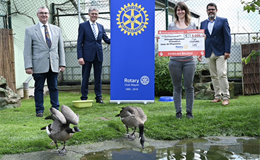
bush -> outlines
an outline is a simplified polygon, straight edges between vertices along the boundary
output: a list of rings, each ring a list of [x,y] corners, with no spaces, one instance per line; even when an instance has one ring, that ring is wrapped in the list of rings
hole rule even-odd
[[[155,95],[158,96],[172,96],[173,94],[173,88],[171,78],[168,67],[168,64],[170,60],[170,57],[159,57],[158,54],[156,54],[155,59]]]

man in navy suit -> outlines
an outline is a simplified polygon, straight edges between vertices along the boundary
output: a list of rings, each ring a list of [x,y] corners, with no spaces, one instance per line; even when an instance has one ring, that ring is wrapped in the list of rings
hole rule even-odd
[[[230,96],[229,89],[229,85],[227,75],[227,59],[230,58],[231,41],[230,28],[227,20],[228,19],[216,16],[218,10],[216,4],[210,2],[207,6],[207,11],[208,17],[205,21],[201,22],[201,26],[200,28],[205,30],[206,37],[205,44],[205,56],[208,64],[212,82],[214,88],[215,96],[214,94],[215,99],[210,102],[215,103],[223,101],[222,105],[228,105]],[[201,57],[199,57],[198,60],[201,61]]]
[[[101,78],[102,66],[103,58],[102,39],[106,42],[104,43],[110,44],[110,40],[106,34],[103,25],[100,24],[96,22],[99,13],[97,8],[93,7],[88,8],[90,9],[88,14],[90,18],[90,20],[79,25],[78,37],[77,46],[77,56],[79,64],[82,65],[82,80],[81,91],[82,97],[81,95],[81,100],[87,100],[89,79],[92,65],[93,65],[94,69],[95,88],[94,89],[96,95],[96,99],[95,97],[97,103],[104,103],[102,99],[102,83]]]

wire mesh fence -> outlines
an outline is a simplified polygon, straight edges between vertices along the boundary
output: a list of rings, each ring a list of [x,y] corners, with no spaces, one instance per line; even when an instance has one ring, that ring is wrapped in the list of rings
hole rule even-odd
[[[56,14],[54,17],[54,22],[63,30],[65,47],[66,59],[66,64],[67,64],[65,72],[63,74],[63,79],[62,84],[76,84],[81,81],[81,67],[78,63],[77,58],[77,48],[76,50],[77,44],[78,28],[79,20],[81,23],[89,20],[89,16],[87,14],[90,6],[94,6],[99,9],[98,23],[102,24],[104,27],[109,38],[110,36],[110,22],[109,1],[107,0],[101,0],[97,1],[90,1],[80,4],[81,12],[80,21],[78,14],[78,5],[69,1],[65,3],[61,4],[53,4],[54,11]],[[106,84],[110,83],[110,46],[104,43],[103,44],[103,52],[104,58],[103,56],[102,79],[102,84]],[[94,75],[92,67],[89,83],[94,83]]]
[[[241,50],[241,44],[251,43],[255,42],[252,37],[258,37],[260,25],[257,21],[259,21],[260,17],[258,13],[248,13],[243,10],[243,6],[240,1],[232,0],[227,1],[219,0],[215,0],[214,2],[217,6],[218,11],[217,12],[217,16],[223,17],[227,18],[230,26],[232,43],[231,46],[231,56],[228,60],[228,76],[229,80],[240,81],[242,76],[242,68],[241,57],[242,59]],[[200,15],[200,22],[208,18],[207,16],[206,9],[207,4],[211,2],[207,0],[197,0],[195,1],[189,0],[185,2],[192,12],[194,12]],[[196,66],[201,67],[207,67],[206,62],[204,58],[202,63]],[[169,1],[175,1],[171,0]]]
[[[2,1],[2,0],[0,2],[0,28],[7,28],[7,23],[8,25],[7,20],[8,11],[7,13],[8,10],[7,7],[8,9],[8,3],[6,1]]]
[[[25,28],[31,25],[38,23],[38,18],[36,14],[38,6],[47,6],[50,11],[50,22],[60,27],[62,31],[65,47],[67,67],[61,78],[63,83],[68,84],[80,84],[81,80],[81,67],[78,63],[77,56],[77,42],[79,19],[81,23],[90,19],[87,14],[90,6],[94,6],[98,8],[100,13],[97,22],[103,25],[108,36],[111,37],[110,30],[110,0],[81,0],[80,6],[81,10],[81,17],[78,16],[78,7],[77,0],[26,0],[28,1],[20,0],[10,0],[11,4],[11,14],[9,14],[12,20],[12,26],[14,34],[14,45],[22,50],[23,50],[24,36]],[[258,13],[248,13],[243,10],[243,5],[237,0],[226,1],[220,0],[215,0],[215,2],[218,6],[218,11],[217,15],[228,18],[232,36],[232,40],[231,57],[228,61],[228,77],[232,80],[241,80],[242,75],[241,52],[241,44],[254,42],[253,37],[259,37],[260,17]],[[159,30],[166,30],[167,23],[174,22],[173,9],[177,1],[175,0],[168,0],[168,8],[165,5],[165,0],[156,0],[155,23],[155,38]],[[197,26],[199,28],[201,22],[207,18],[206,9],[206,5],[211,1],[205,0],[197,0],[195,1],[189,0],[185,2],[191,11],[192,15],[192,20]],[[104,43],[103,45],[104,57],[102,76],[102,81],[106,84],[110,83],[110,46]],[[7,11],[6,2],[9,0],[0,0],[0,15],[6,15]],[[5,16],[0,16],[0,28],[5,28],[6,20]],[[207,67],[205,57],[203,61],[197,65],[198,69],[203,67]],[[90,83],[94,81],[93,70],[90,79]],[[168,9],[168,22],[166,21],[166,9]],[[157,52],[157,46],[155,49],[155,55]]]

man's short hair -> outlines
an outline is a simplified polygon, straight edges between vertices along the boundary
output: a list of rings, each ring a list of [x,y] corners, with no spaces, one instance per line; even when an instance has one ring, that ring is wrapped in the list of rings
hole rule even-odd
[[[98,8],[96,7],[91,6],[89,9],[89,13],[94,10],[98,11],[99,12]]]
[[[217,11],[217,5],[214,3],[209,3],[206,8],[207,10],[208,8],[208,6],[214,6]]]
[[[37,14],[38,14],[40,9],[47,9],[49,13],[49,9],[47,7],[43,6],[39,7],[37,10]]]

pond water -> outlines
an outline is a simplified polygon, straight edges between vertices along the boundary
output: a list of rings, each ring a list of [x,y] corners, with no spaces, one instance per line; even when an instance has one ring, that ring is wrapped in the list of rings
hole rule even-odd
[[[190,139],[182,140],[175,144],[174,146],[165,148],[157,148],[153,146],[145,146],[145,149],[137,148],[128,149],[126,148],[106,150],[99,152],[94,152],[86,154],[81,160],[260,160],[260,138],[245,138],[241,139],[233,138],[226,138],[206,138]]]

